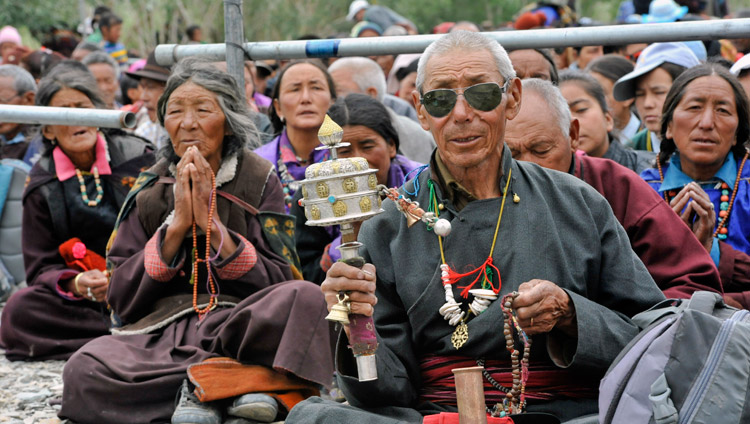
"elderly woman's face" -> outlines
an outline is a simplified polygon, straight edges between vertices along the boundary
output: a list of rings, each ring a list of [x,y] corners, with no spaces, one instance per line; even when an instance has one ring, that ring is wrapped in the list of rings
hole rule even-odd
[[[353,126],[347,125],[344,128],[343,142],[350,143],[350,146],[338,149],[339,157],[362,157],[367,160],[370,168],[378,170],[376,174],[379,184],[387,184],[388,175],[392,159],[396,156],[396,146],[392,143],[388,143],[379,133],[368,127],[363,125],[357,125]]]
[[[279,98],[274,100],[274,106],[279,117],[285,120],[286,126],[300,130],[316,130],[321,126],[327,112],[332,103],[329,85],[323,72],[315,66],[307,63],[299,63],[286,70],[280,83]]]
[[[43,134],[47,139],[55,141],[68,156],[87,152],[94,149],[97,141],[97,127],[54,125],[48,125],[43,127]],[[93,103],[83,92],[70,88],[63,88],[54,95],[47,106],[55,107],[78,108],[96,108]]]
[[[683,96],[674,111],[672,118],[667,127],[666,136],[674,140],[682,163],[695,168],[720,166],[724,161],[730,149],[737,142],[736,133],[738,126],[738,118],[734,92],[729,83],[719,76],[713,75],[695,79],[685,87]]]
[[[220,163],[224,137],[226,133],[226,119],[214,93],[191,82],[186,82],[172,92],[167,102],[164,120],[164,125],[169,135],[176,154],[181,157],[189,147],[196,146],[204,158],[211,162]]]

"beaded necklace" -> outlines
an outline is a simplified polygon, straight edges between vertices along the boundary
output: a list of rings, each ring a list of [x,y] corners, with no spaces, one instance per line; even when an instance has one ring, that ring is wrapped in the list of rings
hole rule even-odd
[[[206,235],[206,245],[205,258],[199,258],[197,247],[197,225],[194,219],[192,226],[193,248],[193,259],[192,274],[190,282],[193,286],[193,309],[199,316],[200,320],[211,310],[216,306],[216,298],[218,294],[212,274],[210,253],[211,245],[211,230],[213,219],[213,211],[216,205],[216,185],[215,176],[212,170],[211,174],[212,190],[210,195]],[[209,291],[210,296],[208,305],[202,309],[198,307],[198,287],[197,280],[199,263],[205,263],[207,272]]]
[[[747,150],[740,164],[735,180],[734,186],[730,196],[729,186],[725,183],[721,182],[721,193],[719,211],[717,217],[717,226],[712,236],[724,241],[728,236],[728,230],[727,225],[738,189],[739,183],[744,166],[750,154]],[[663,195],[666,202],[670,203],[670,198],[677,194],[673,189],[668,192],[665,191]],[[663,183],[664,177],[660,161],[656,160],[657,167],[660,178],[660,183]]]
[[[287,210],[290,210],[292,205],[292,194],[298,190],[300,186],[300,182],[295,180],[293,176],[290,174],[286,165],[280,156],[277,161],[277,167],[280,177],[284,194],[284,202],[286,206]]]
[[[381,193],[395,202],[397,207],[406,216],[408,227],[419,220],[426,223],[429,230],[434,230],[438,238],[441,257],[441,279],[445,292],[445,303],[438,311],[450,325],[456,327],[451,338],[452,343],[455,349],[459,349],[469,340],[468,327],[466,323],[469,317],[469,312],[477,316],[486,310],[491,303],[498,297],[502,284],[501,276],[499,270],[493,263],[493,256],[512,174],[512,167],[508,174],[489,255],[482,265],[467,273],[459,273],[449,267],[446,260],[443,243],[443,238],[450,233],[451,226],[449,221],[439,218],[437,199],[432,181],[427,181],[430,188],[431,211],[426,212],[420,208],[418,203],[406,198],[395,189],[382,188]],[[464,299],[470,294],[474,295],[474,299],[469,306],[469,311],[463,311],[460,304],[456,301],[453,294],[452,285],[461,279],[477,274],[470,284],[459,288],[463,289],[460,294]],[[471,289],[475,284],[481,280],[482,289]],[[497,276],[497,287],[493,286],[493,277]]]
[[[95,200],[90,200],[88,196],[86,185],[81,171],[77,167],[75,170],[76,175],[78,179],[80,188],[82,201],[89,207],[95,207],[100,204],[104,194],[99,175],[98,169],[95,165],[92,170],[96,187],[97,193]]]
[[[513,381],[511,389],[507,392],[506,398],[503,402],[502,409],[505,414],[499,415],[523,413],[526,405],[525,390],[529,375],[529,364],[530,350],[532,341],[519,325],[517,318],[512,308],[512,302],[520,294],[515,291],[504,296],[501,302],[501,307],[503,311],[504,321],[504,326],[503,331],[506,342],[506,348],[510,353],[511,357]],[[523,345],[523,355],[519,363],[519,358],[520,352],[516,348],[516,344],[513,333],[514,328],[519,338]],[[498,410],[500,406],[498,403]]]

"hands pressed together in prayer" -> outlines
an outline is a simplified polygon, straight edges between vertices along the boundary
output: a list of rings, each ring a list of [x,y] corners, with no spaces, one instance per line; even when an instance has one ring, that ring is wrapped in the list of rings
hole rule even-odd
[[[342,262],[337,262],[330,268],[324,281],[321,286],[327,305],[328,310],[338,303],[338,294],[345,291],[348,295],[351,307],[351,313],[372,316],[374,311],[374,307],[377,303],[377,297],[375,296],[376,280],[376,273],[374,265],[367,263],[361,269],[348,265]],[[349,325],[344,325],[347,336],[349,336]]]
[[[716,222],[716,213],[714,206],[706,192],[695,182],[689,182],[675,197],[670,203],[670,205],[674,211],[689,227],[706,250],[710,252],[712,247],[714,226]]]
[[[186,235],[191,232],[193,221],[205,233],[208,227],[209,215],[213,218],[211,230],[211,244],[214,249],[221,249],[221,256],[226,257],[232,254],[237,247],[219,218],[215,205],[213,210],[209,212],[209,205],[212,188],[212,170],[210,165],[195,146],[190,146],[176,166],[176,180],[174,186],[175,209],[173,221],[168,225],[167,230],[162,246],[162,257],[169,264],[177,253]]]

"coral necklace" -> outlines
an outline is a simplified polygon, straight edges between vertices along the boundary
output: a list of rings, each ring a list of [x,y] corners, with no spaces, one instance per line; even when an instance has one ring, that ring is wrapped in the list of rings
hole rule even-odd
[[[735,200],[744,166],[750,154],[747,150],[740,164],[735,180],[734,186],[731,195],[731,199],[729,196],[729,186],[725,183],[721,183],[721,193],[719,211],[717,215],[718,224],[712,236],[724,241],[728,236],[728,228],[726,228],[733,205]],[[671,202],[669,196],[674,196],[678,194],[673,191],[664,192],[664,198],[667,203]],[[660,178],[660,182],[663,182],[664,178],[660,162],[657,160],[657,167]]]
[[[81,193],[81,197],[83,201],[87,206],[92,207],[99,205],[103,197],[103,190],[101,184],[98,168],[95,165],[92,170],[95,182],[97,193],[95,200],[90,200],[88,196],[86,185],[81,171],[77,167],[75,171],[79,183]]]
[[[211,239],[211,230],[213,219],[213,214],[216,204],[216,186],[215,175],[211,171],[212,190],[210,196],[207,225],[206,230],[206,250],[204,259],[199,258],[197,247],[197,225],[194,219],[192,226],[193,248],[193,259],[192,274],[190,282],[193,284],[193,310],[198,313],[200,320],[211,310],[215,307],[216,303],[217,292],[211,269],[210,259]],[[198,307],[198,287],[197,280],[199,263],[205,263],[210,291],[210,296],[208,305],[202,309]]]
[[[493,255],[497,240],[512,173],[512,167],[507,177],[490,252],[483,264],[473,270],[466,273],[459,273],[449,267],[446,261],[443,244],[443,237],[438,234],[441,258],[441,280],[444,287],[446,303],[438,310],[444,318],[449,321],[449,325],[456,326],[451,339],[454,348],[459,349],[469,340],[468,327],[466,323],[470,312],[477,316],[486,310],[490,303],[497,298],[502,286],[502,280],[499,270],[493,263]],[[463,278],[474,275],[477,275],[470,284],[459,288],[463,289],[460,295],[466,299],[470,293],[474,296],[474,300],[469,307],[469,311],[461,310],[460,305],[455,299],[451,285]],[[438,216],[437,197],[432,193],[431,200],[435,209],[436,216]],[[471,289],[482,278],[482,289]],[[497,275],[497,288],[492,285],[493,275]]]

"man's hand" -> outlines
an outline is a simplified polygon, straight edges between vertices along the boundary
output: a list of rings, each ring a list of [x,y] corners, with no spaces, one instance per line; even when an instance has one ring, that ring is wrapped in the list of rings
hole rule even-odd
[[[518,290],[519,294],[513,302],[512,307],[516,313],[520,325],[528,335],[547,333],[556,328],[572,336],[577,336],[577,325],[574,306],[568,294],[556,284],[546,280],[533,279],[520,285]]]
[[[343,292],[348,294],[351,307],[351,313],[372,316],[377,299],[374,293],[376,286],[375,267],[371,264],[365,264],[362,269],[357,268],[346,264],[342,262],[337,262],[330,268],[324,281],[321,286],[327,305],[329,312],[338,302],[338,293]],[[349,328],[347,324],[343,327],[349,336]]]

